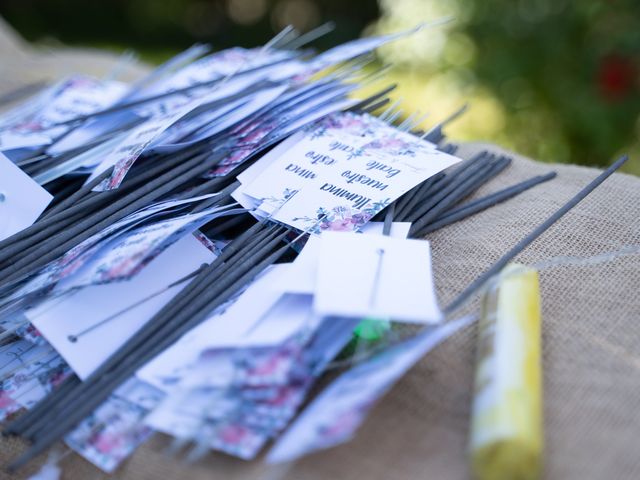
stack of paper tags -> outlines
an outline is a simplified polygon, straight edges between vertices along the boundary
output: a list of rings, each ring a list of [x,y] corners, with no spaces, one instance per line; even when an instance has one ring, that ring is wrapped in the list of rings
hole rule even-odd
[[[99,468],[110,473],[155,431],[174,436],[173,448],[194,460],[214,449],[249,461],[265,451],[268,462],[284,462],[350,440],[376,401],[427,352],[472,321],[468,318],[446,321],[436,299],[430,245],[423,233],[463,218],[546,180],[534,180],[499,198],[464,201],[510,165],[510,159],[484,153],[463,162],[441,132],[451,112],[431,112],[442,121],[426,132],[416,130],[418,119],[396,121],[402,112],[388,101],[389,87],[372,63],[374,49],[418,30],[353,41],[315,55],[290,27],[259,49],[232,48],[211,54],[208,46],[195,45],[133,84],[74,75],[48,87],[0,116],[0,417],[15,419],[5,425],[5,432],[31,439],[32,447],[12,465],[17,469],[60,439]],[[322,389],[317,381],[330,371],[340,375]],[[362,335],[364,325],[379,327],[379,335]],[[376,93],[362,99],[363,86]]]

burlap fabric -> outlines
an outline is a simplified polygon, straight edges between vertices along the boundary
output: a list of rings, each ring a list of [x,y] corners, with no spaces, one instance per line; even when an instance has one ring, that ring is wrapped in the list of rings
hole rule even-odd
[[[636,291],[640,282],[640,256],[629,255],[595,265],[568,265],[542,270],[545,443],[545,477],[552,479],[640,479],[640,374],[640,297]],[[347,445],[309,456],[290,468],[271,469],[258,462],[247,463],[214,453],[193,467],[163,454],[167,439],[158,435],[140,449],[110,478],[76,455],[67,456],[62,462],[64,480],[87,480],[111,478],[131,480],[174,479],[235,479],[346,480],[463,479],[469,477],[466,454],[474,365],[475,327],[470,327],[433,351],[405,376],[375,409],[354,441]],[[599,173],[595,170],[576,166],[543,164],[515,155],[514,164],[478,194],[482,195],[551,169],[558,171],[558,178],[478,215],[429,235],[433,247],[435,279],[441,304],[445,304],[527,233]],[[640,243],[640,178],[617,173],[518,257],[519,262],[531,264],[557,256],[591,257]],[[0,463],[4,465],[24,448],[20,441],[13,439],[0,440]],[[460,152],[465,158],[482,149],[501,152],[495,145],[463,144]],[[25,479],[44,460],[44,456],[17,475],[0,478]],[[477,309],[476,298],[464,310]],[[75,64],[68,69],[84,70]]]

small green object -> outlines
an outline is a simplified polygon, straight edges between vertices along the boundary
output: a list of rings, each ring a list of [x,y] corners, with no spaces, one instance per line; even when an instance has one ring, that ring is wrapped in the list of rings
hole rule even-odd
[[[391,322],[385,319],[366,318],[359,323],[354,332],[356,336],[369,341],[374,341],[382,339],[386,333],[391,329]]]

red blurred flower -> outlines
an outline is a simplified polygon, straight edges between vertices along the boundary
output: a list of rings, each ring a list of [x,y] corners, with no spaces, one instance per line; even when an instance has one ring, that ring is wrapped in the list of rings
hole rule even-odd
[[[620,100],[629,94],[633,89],[636,82],[637,72],[635,65],[630,59],[616,54],[605,56],[600,63],[598,71],[598,86],[601,92],[602,96],[609,100]]]

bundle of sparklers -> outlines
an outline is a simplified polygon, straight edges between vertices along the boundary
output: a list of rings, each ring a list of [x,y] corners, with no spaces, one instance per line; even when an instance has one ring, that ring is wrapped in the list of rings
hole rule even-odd
[[[431,112],[447,119],[425,131],[413,131],[423,120],[418,114],[406,115],[386,97],[395,87],[384,84],[385,69],[372,66],[374,48],[415,32],[356,40],[319,54],[306,47],[331,29],[325,26],[301,36],[289,27],[260,49],[234,48],[211,54],[206,46],[194,46],[133,84],[76,75],[45,88],[0,115],[0,367],[0,415],[9,420],[3,432],[30,440],[32,446],[10,467],[19,468],[59,440],[109,473],[155,431],[174,436],[173,450],[196,460],[212,449],[249,460],[266,451],[267,462],[288,462],[310,452],[350,440],[377,399],[431,348],[471,322],[468,318],[447,321],[435,299],[429,245],[424,236],[506,200],[555,176],[553,172],[469,201],[469,197],[509,166],[511,159],[482,153],[465,162],[455,156],[456,146],[447,143],[442,128],[462,112]],[[443,311],[449,314],[530,242],[620,165],[622,160],[522,242]],[[318,394],[311,390],[326,372],[339,369],[342,373]],[[353,99],[363,85],[376,93],[366,98]]]

